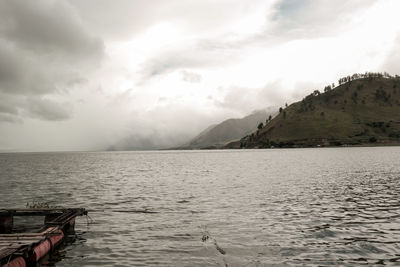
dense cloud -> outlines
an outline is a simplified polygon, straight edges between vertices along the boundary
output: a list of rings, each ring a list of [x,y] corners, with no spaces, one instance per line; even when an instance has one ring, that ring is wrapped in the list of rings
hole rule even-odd
[[[68,110],[59,106],[58,102],[44,97],[47,96],[56,96],[61,93],[66,93],[72,86],[85,82],[85,74],[98,64],[103,56],[103,45],[101,40],[93,36],[83,25],[72,7],[64,2],[47,0],[29,2],[18,0],[6,0],[0,2],[0,94],[2,107],[9,106],[12,102],[12,108],[2,108],[0,111],[3,115],[0,120],[9,121],[19,120],[24,117],[32,117],[45,120],[63,120],[69,118]]]
[[[323,0],[309,0],[305,1],[299,0],[280,0],[278,1],[269,1],[267,5],[259,5],[258,12],[253,9],[257,4],[247,6],[244,10],[253,12],[254,21],[246,17],[246,11],[241,14],[245,19],[240,20],[234,27],[220,27],[218,32],[213,30],[213,34],[198,34],[193,38],[186,38],[180,43],[172,43],[146,59],[141,66],[139,74],[142,78],[140,83],[186,68],[211,68],[228,66],[234,64],[245,55],[254,53],[258,50],[272,50],[281,45],[286,45],[292,41],[318,40],[324,37],[329,37],[348,30],[349,24],[353,23],[355,16],[361,16],[365,10],[371,7],[378,0],[358,0],[354,1],[342,0],[335,1]],[[226,12],[229,8],[225,6],[222,17],[227,17]],[[241,32],[239,27],[246,27],[247,32]],[[195,23],[196,19],[190,19],[188,23]],[[205,13],[206,9],[199,9]],[[235,19],[237,15],[230,18]]]
[[[32,98],[27,101],[27,107],[26,111],[28,116],[35,118],[52,121],[63,120],[70,118],[70,111],[63,105],[59,103],[42,98]]]
[[[232,117],[242,117],[256,109],[291,103],[349,73],[371,71],[386,71],[395,74],[400,72],[399,62],[400,24],[398,10],[400,5],[397,0],[257,0],[253,1],[231,0],[214,1],[158,0],[151,1],[133,0],[69,0],[65,1],[47,0],[28,1],[18,0],[0,0],[0,150],[78,150],[104,149],[109,147],[142,149],[168,147],[179,145],[211,124]]]
[[[191,46],[179,47],[166,51],[148,59],[142,64],[140,72],[142,82],[148,81],[153,78],[173,72],[177,70],[183,70],[187,68],[203,68],[226,65],[232,62],[233,51],[226,49],[221,53],[220,49],[215,49],[204,47],[200,47],[196,44]]]
[[[255,0],[251,1],[233,0],[221,0],[217,1],[211,0],[193,1],[171,0],[167,1],[163,0],[141,1],[143,0],[116,0],[112,1],[106,0],[68,0],[77,10],[81,16],[94,32],[101,34],[109,38],[120,40],[130,39],[142,33],[151,26],[167,22],[167,23],[182,24],[184,28],[195,34],[208,33],[212,31],[231,26],[232,21],[237,21],[241,19],[243,15],[249,14],[256,9],[264,9],[276,1]]]

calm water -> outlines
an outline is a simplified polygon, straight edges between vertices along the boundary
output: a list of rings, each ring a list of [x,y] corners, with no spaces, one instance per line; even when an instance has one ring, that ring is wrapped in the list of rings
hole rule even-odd
[[[89,214],[93,221],[88,225],[85,217],[79,218],[76,228],[76,236],[71,236],[70,245],[60,250],[61,261],[55,262],[55,266],[130,266],[134,265],[201,266],[332,265],[353,265],[369,263],[400,264],[400,147],[380,147],[376,148],[343,148],[233,151],[123,152],[88,153],[52,153],[0,154],[0,207],[24,207],[27,201],[46,201],[53,205],[80,206],[93,210]]]

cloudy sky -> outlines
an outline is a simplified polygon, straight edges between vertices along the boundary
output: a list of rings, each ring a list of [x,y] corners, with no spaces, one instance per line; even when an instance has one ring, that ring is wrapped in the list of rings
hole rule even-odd
[[[314,90],[336,81],[339,77],[357,72],[374,71],[385,71],[400,75],[400,1],[396,0],[223,0],[72,0],[68,1],[42,0],[0,0],[0,151],[100,150],[113,146],[119,147],[144,148],[178,145],[210,125],[230,117],[242,117],[255,110],[298,100]]]

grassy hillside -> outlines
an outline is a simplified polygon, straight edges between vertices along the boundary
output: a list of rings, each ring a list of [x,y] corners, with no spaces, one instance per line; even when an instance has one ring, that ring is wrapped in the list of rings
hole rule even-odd
[[[279,115],[255,132],[242,138],[240,142],[232,143],[229,147],[236,146],[250,148],[276,147],[317,146],[342,145],[387,144],[400,143],[400,76],[393,77],[386,74],[369,73],[364,75],[357,74],[340,79],[340,85],[333,89],[328,85],[322,94],[317,90],[300,101],[281,109]]]

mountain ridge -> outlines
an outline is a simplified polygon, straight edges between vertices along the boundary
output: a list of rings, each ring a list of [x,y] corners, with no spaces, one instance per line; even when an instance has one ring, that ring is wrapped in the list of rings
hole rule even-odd
[[[339,86],[333,88],[329,85],[324,88],[324,92],[315,91],[301,100],[279,110],[279,114],[265,125],[252,133],[226,145],[225,148],[256,148],[326,146],[380,144],[400,144],[400,77],[387,74],[375,73],[366,73],[364,74],[356,74],[339,79]]]
[[[254,131],[259,123],[265,122],[269,115],[273,114],[272,112],[272,108],[263,109],[254,111],[251,114],[241,118],[232,118],[224,120],[220,123],[212,125],[208,127],[191,140],[185,144],[179,147],[179,149],[194,149],[217,148],[223,147],[227,143],[231,141],[239,138]]]

